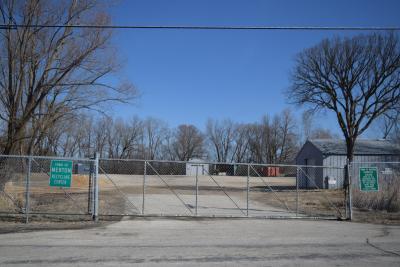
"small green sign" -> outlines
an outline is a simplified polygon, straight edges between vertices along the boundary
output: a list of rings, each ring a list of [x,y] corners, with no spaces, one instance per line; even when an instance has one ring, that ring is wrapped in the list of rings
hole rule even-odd
[[[377,191],[379,190],[378,177],[378,172],[377,167],[360,167],[359,170],[359,178],[360,190],[363,191]]]
[[[49,185],[55,187],[69,187],[71,186],[72,174],[72,168],[73,164],[72,161],[58,160],[52,160],[51,163],[51,168]]]

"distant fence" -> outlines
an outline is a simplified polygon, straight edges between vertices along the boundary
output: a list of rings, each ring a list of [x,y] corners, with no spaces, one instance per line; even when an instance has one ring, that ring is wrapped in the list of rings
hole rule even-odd
[[[50,215],[85,216],[91,219],[107,216],[180,216],[227,217],[296,218],[348,218],[350,211],[343,187],[346,167],[240,163],[222,163],[202,161],[170,161],[119,159],[40,157],[36,156],[16,156],[0,155],[0,214],[4,216],[20,215],[28,221],[31,216]],[[397,213],[399,199],[399,163],[354,163],[348,167],[352,182],[352,206],[356,211],[383,210]],[[374,174],[375,168],[378,175],[379,191],[363,191],[358,184],[360,168],[371,168],[362,170]],[[70,174],[71,184],[65,187],[49,180]],[[57,169],[58,164],[65,165],[70,173],[56,173],[65,169]]]

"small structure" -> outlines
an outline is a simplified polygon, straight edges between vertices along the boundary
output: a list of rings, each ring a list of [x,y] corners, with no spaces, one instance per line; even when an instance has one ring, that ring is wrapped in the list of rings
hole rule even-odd
[[[323,188],[327,189],[336,188],[342,188],[344,180],[344,172],[342,168],[346,165],[347,151],[345,140],[335,139],[314,139],[306,141],[296,157],[296,164],[306,166],[299,169],[297,176],[300,188]],[[396,162],[400,161],[400,148],[389,140],[384,140],[380,139],[376,140],[361,139],[356,141],[353,160],[355,162]],[[329,166],[333,168],[322,168],[317,166]],[[354,173],[353,177],[358,174]]]
[[[262,167],[261,171],[261,175],[265,177],[277,177],[281,175],[280,168],[280,167],[273,166],[270,166],[266,167]]]
[[[74,174],[89,174],[90,172],[90,165],[88,164],[79,163],[75,163],[73,169],[74,167]]]
[[[205,163],[204,164],[204,160],[198,159],[193,159],[189,160],[190,161],[186,163],[186,175],[189,176],[196,176],[196,170],[198,175],[208,175],[209,169],[209,164]]]

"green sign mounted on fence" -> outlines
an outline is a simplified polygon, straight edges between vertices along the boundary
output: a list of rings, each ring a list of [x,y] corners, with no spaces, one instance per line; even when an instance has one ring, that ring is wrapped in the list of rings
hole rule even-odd
[[[378,177],[378,171],[377,167],[360,167],[359,170],[359,178],[360,190],[363,191],[377,191],[379,190]]]
[[[72,161],[60,160],[52,160],[51,163],[50,179],[49,184],[50,186],[59,187],[69,187],[71,186],[72,174],[72,168],[73,164]]]

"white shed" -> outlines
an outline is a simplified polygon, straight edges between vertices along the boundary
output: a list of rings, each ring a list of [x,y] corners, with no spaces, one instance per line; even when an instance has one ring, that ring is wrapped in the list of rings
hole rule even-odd
[[[186,165],[186,175],[189,176],[195,176],[196,174],[196,169],[198,175],[208,175],[209,168],[209,164],[204,163],[204,161],[200,159],[192,159],[187,162]]]

